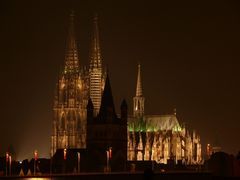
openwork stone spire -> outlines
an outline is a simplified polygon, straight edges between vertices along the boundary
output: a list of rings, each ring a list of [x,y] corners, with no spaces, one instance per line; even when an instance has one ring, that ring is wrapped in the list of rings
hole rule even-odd
[[[138,119],[143,117],[144,113],[144,105],[145,97],[144,99],[142,91],[141,74],[141,67],[139,63],[138,65],[138,69],[137,82],[136,91],[136,95],[133,99],[133,113],[134,117],[138,118]]]
[[[91,46],[90,55],[90,67],[89,72],[90,92],[90,97],[93,103],[94,107],[94,114],[96,115],[98,114],[101,103],[102,91],[103,91],[104,83],[104,79],[102,71],[102,59],[100,49],[99,31],[98,24],[98,17],[99,16],[95,15],[93,23],[93,30]]]
[[[138,64],[138,73],[137,80],[136,93],[136,97],[140,97],[143,96],[142,90],[141,75],[141,66],[142,65]]]
[[[98,21],[98,17],[99,16],[95,15],[94,20],[94,25],[93,29],[94,28],[92,37],[92,41],[90,55],[90,68],[91,70],[95,68],[102,68],[102,60],[100,47],[99,38],[99,32]]]
[[[79,72],[79,61],[78,57],[77,46],[75,34],[74,25],[74,12],[72,11],[70,15],[70,21],[68,33],[66,48],[65,59],[65,63],[64,72],[65,74],[70,73],[74,73]]]
[[[65,58],[65,63],[64,70],[60,76],[57,85],[56,89],[56,93],[53,110],[54,115],[53,122],[53,128],[51,150],[52,156],[56,151],[57,149],[70,148],[86,148],[86,122],[85,124],[87,114],[85,110],[88,97],[87,81],[82,72],[83,70],[80,71],[78,55],[77,50],[77,45],[75,36],[74,25],[74,16],[73,11],[70,15],[70,19],[68,32],[67,36]]]

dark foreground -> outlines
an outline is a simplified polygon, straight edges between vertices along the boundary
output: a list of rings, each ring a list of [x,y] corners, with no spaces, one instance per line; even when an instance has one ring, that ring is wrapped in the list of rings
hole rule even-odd
[[[92,180],[101,179],[108,180],[112,179],[117,180],[134,180],[132,179],[142,180],[146,179],[161,180],[178,179],[176,180],[182,179],[203,180],[201,179],[208,180],[218,180],[230,179],[234,180],[239,178],[229,177],[222,177],[212,176],[211,173],[203,172],[176,172],[154,173],[151,172],[126,173],[86,173],[78,174],[58,175],[54,175],[34,176],[18,176],[6,177],[4,176],[0,177],[0,179],[13,180]]]

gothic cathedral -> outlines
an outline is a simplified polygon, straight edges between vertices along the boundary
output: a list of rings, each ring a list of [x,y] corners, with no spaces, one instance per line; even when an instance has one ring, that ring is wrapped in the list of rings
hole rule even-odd
[[[121,113],[120,118],[116,116],[109,79],[102,67],[102,59],[100,47],[98,20],[97,16],[94,17],[94,22],[89,60],[90,64],[88,69],[80,65],[76,39],[74,29],[74,15],[71,13],[66,47],[64,68],[59,77],[56,87],[53,110],[54,114],[51,141],[51,155],[53,156],[57,149],[88,149],[99,162],[99,164],[103,164],[105,151],[110,148],[114,148],[114,156],[117,160],[115,166],[123,170],[126,161],[153,161],[166,164],[170,160],[176,162],[181,161],[186,164],[198,164],[202,163],[200,136],[196,134],[196,131],[191,132],[178,122],[176,110],[172,114],[164,115],[145,115],[144,108],[145,99],[143,95],[141,76],[141,67],[139,63],[138,68],[136,94],[133,98],[133,113],[130,117],[127,112],[127,105],[124,100],[121,106]]]
[[[55,153],[57,149],[72,148],[86,148],[86,139],[87,103],[90,96],[94,107],[94,114],[97,114],[100,108],[101,98],[104,85],[105,75],[102,68],[102,60],[99,42],[98,17],[96,15],[94,18],[94,23],[90,55],[90,61],[89,70],[79,65],[79,58],[76,39],[75,35],[74,24],[74,16],[73,12],[70,16],[70,23],[68,33],[65,56],[65,64],[64,69],[60,76],[56,86],[53,111],[54,111],[53,128],[51,139],[51,156]]]

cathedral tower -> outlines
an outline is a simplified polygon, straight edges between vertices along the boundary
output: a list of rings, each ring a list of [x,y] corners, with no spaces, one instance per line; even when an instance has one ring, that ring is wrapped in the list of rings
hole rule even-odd
[[[121,105],[121,114],[120,118],[116,115],[112,92],[110,82],[108,74],[106,79],[99,112],[98,116],[94,116],[93,111],[94,108],[90,98],[88,103],[87,110],[87,149],[91,156],[89,160],[91,163],[91,169],[94,171],[103,171],[103,167],[106,166],[106,151],[109,153],[108,158],[108,162],[110,166],[113,171],[121,171],[125,170],[126,166],[127,154],[127,116],[128,118],[127,109],[127,104],[124,99]]]
[[[102,71],[102,59],[100,47],[99,30],[98,23],[98,19],[97,14],[94,18],[94,28],[92,38],[90,54],[90,59],[89,76],[89,80],[90,86],[89,84],[90,97],[92,101],[94,108],[94,114],[97,114],[99,111],[101,103],[101,98],[104,85],[104,79]]]
[[[141,73],[141,67],[139,63],[138,66],[138,72],[137,79],[136,94],[134,98],[133,99],[133,116],[137,118],[143,117],[144,115],[144,105],[145,97],[144,99],[142,90]]]
[[[53,129],[53,133],[51,139],[51,154],[53,155],[57,149],[70,148],[84,148],[86,145],[86,109],[87,97],[86,88],[84,88],[86,83],[84,78],[80,71],[76,39],[74,29],[74,16],[73,11],[70,16],[70,22],[66,46],[64,71],[61,74],[58,81],[56,87],[53,112],[54,110]]]

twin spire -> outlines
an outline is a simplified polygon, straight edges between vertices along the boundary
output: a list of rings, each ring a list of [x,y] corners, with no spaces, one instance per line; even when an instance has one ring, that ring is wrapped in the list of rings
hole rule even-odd
[[[64,73],[70,73],[79,72],[79,62],[78,51],[75,33],[74,20],[74,12],[72,11],[70,15],[70,19],[66,47],[65,60]],[[91,70],[95,68],[101,68],[102,66],[102,60],[100,48],[99,37],[98,17],[99,16],[95,15],[94,20],[94,28],[93,32],[91,48],[90,53],[90,68]]]
[[[77,45],[76,40],[74,22],[74,12],[72,11],[70,15],[70,23],[68,33],[66,49],[65,60],[64,74],[73,73],[78,73],[79,71],[79,62]],[[93,23],[94,27],[92,38],[92,41],[90,53],[90,72],[94,69],[101,69],[102,67],[102,59],[100,47],[99,29],[98,22],[98,17],[99,16],[95,15]],[[138,64],[138,73],[137,80],[136,93],[136,97],[143,97],[142,85],[141,78],[141,66],[142,65]]]

